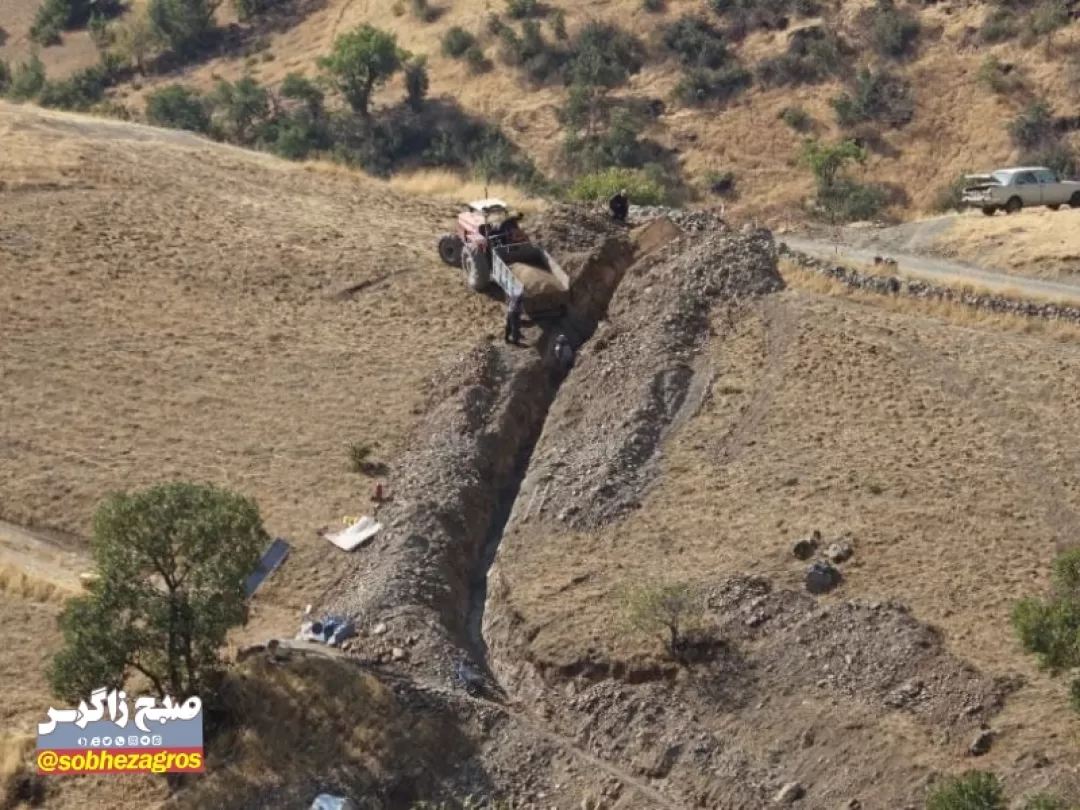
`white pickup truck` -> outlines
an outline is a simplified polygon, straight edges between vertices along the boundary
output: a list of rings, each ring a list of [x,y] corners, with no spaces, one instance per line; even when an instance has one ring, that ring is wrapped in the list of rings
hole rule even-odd
[[[960,200],[966,205],[979,208],[989,217],[1001,209],[1009,214],[1016,213],[1024,207],[1043,206],[1056,210],[1067,203],[1071,208],[1080,208],[1080,182],[1059,179],[1054,171],[1045,167],[1016,167],[998,170],[990,174],[965,176],[966,185]]]

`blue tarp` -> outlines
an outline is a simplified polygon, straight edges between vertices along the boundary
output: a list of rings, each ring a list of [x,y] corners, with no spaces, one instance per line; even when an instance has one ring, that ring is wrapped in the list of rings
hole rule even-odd
[[[245,583],[246,597],[250,598],[266,578],[284,561],[290,550],[289,544],[281,538],[277,538],[263,555],[254,571],[250,574]]]

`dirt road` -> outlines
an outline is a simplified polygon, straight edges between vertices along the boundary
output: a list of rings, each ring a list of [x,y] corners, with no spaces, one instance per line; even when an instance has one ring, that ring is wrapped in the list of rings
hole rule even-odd
[[[785,235],[782,240],[792,249],[822,258],[834,258],[860,263],[872,263],[875,256],[888,256],[896,260],[900,274],[940,283],[961,283],[978,285],[999,292],[1035,298],[1080,302],[1080,286],[991,271],[960,262],[921,256],[905,255],[879,249],[854,246]]]

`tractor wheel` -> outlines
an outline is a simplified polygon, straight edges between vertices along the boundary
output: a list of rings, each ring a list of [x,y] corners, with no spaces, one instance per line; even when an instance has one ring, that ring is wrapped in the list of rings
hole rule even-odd
[[[1076,191],[1072,196],[1069,203],[1070,207],[1074,209],[1080,208],[1080,191]]]
[[[466,272],[466,280],[469,287],[476,292],[483,292],[490,285],[490,269],[485,256],[475,251],[465,251],[462,262]]]
[[[438,245],[439,256],[445,264],[456,267],[462,267],[463,241],[457,234],[446,234],[440,238]]]
[[[1057,204],[1053,204],[1051,205],[1047,205],[1047,206],[1051,211],[1055,211],[1059,210],[1061,206]]]
[[[998,210],[996,206],[983,206],[981,210],[984,215],[989,216],[993,216]]]
[[[1004,207],[1007,214],[1014,214],[1018,212],[1022,209],[1022,202],[1020,198],[1014,196],[1009,199]]]

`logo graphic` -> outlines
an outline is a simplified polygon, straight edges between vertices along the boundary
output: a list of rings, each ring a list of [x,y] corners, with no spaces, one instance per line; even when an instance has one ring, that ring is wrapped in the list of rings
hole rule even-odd
[[[202,703],[196,695],[179,704],[166,696],[159,708],[155,697],[139,697],[135,702],[135,711],[132,719],[125,692],[98,688],[91,695],[90,706],[82,700],[77,709],[48,709],[48,721],[39,724],[37,742],[38,774],[203,772],[204,766]]]

